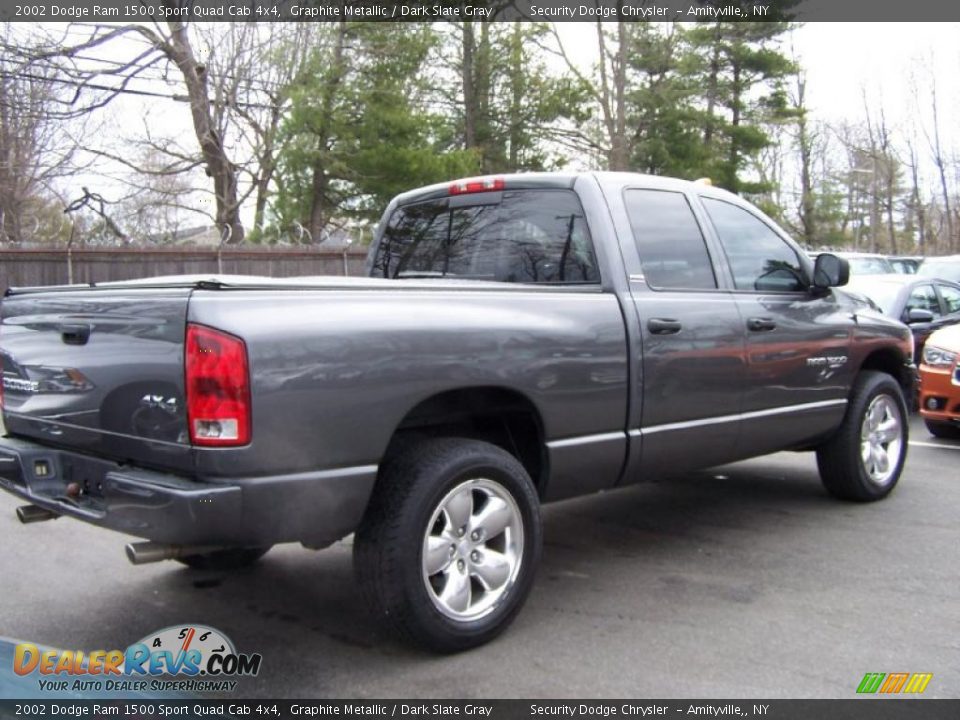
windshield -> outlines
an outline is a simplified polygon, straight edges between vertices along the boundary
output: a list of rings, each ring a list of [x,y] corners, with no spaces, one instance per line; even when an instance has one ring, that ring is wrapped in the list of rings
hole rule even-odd
[[[504,282],[535,283],[598,283],[600,278],[595,255],[579,198],[570,190],[514,190],[443,198],[398,207],[391,216],[373,260],[371,275],[389,278],[451,277]]]

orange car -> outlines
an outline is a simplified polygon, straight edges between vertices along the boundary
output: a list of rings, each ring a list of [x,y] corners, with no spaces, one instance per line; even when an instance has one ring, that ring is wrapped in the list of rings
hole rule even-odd
[[[920,367],[920,410],[929,431],[937,437],[960,439],[960,366],[957,361],[960,356],[960,324],[938,330],[927,339]]]

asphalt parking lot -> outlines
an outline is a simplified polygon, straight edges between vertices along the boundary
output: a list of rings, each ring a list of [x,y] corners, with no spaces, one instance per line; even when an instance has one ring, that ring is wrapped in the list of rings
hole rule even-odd
[[[488,646],[458,656],[434,657],[400,646],[366,616],[352,577],[349,540],[317,554],[294,545],[275,548],[257,567],[235,574],[195,572],[169,562],[133,568],[122,553],[125,537],[68,519],[23,526],[15,518],[16,499],[0,492],[0,635],[70,649],[122,648],[161,627],[192,622],[218,627],[233,639],[239,651],[263,653],[261,674],[241,682],[236,695],[252,698],[424,698],[804,697],[851,698],[865,672],[933,672],[926,697],[960,698],[960,444],[933,440],[915,417],[907,467],[899,487],[887,501],[863,506],[834,501],[822,491],[811,454],[782,454],[545,508],[545,553],[535,588],[525,609],[505,635]]]

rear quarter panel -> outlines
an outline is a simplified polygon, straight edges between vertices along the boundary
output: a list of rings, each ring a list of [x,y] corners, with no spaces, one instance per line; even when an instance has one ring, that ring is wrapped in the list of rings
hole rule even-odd
[[[404,281],[396,281],[397,290],[196,291],[191,300],[188,319],[236,334],[247,342],[252,386],[253,439],[249,446],[237,449],[196,449],[197,469],[202,476],[274,474],[379,463],[395,429],[416,405],[438,393],[458,388],[495,387],[517,391],[533,402],[541,417],[546,441],[623,430],[626,421],[627,351],[623,319],[616,296],[595,290],[519,287],[499,289],[403,289]]]

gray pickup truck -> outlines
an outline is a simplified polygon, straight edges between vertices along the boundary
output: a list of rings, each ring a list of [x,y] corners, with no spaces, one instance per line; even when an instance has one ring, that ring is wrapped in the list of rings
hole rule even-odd
[[[540,503],[629,485],[662,476],[788,449],[815,451],[825,489],[844,500],[883,499],[898,482],[907,451],[906,397],[914,380],[911,332],[835,287],[847,281],[847,263],[827,253],[812,261],[768,218],[740,198],[705,184],[631,174],[583,173],[476,178],[413,190],[390,202],[369,252],[366,278],[177,277],[98,285],[11,290],[2,302],[3,417],[8,435],[0,440],[0,487],[28,502],[17,511],[24,523],[69,516],[147,540],[126,546],[133,563],[172,558],[198,568],[223,569],[252,563],[275,543],[294,542],[319,549],[352,533],[359,584],[374,610],[408,639],[441,652],[465,649],[490,640],[515,617],[531,587],[541,551]]]

